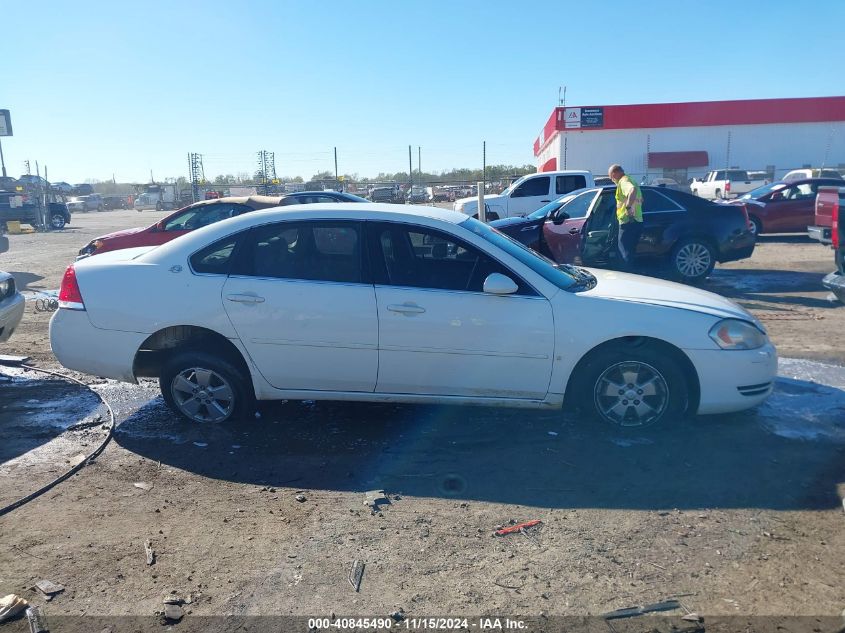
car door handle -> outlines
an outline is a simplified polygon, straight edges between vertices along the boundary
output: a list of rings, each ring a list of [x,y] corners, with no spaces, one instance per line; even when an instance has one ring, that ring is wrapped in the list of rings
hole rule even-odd
[[[569,234],[576,234],[580,232],[580,229],[574,227],[569,230]]]
[[[243,303],[263,303],[266,298],[255,295],[243,294],[231,294],[226,296],[227,300],[234,302]]]
[[[551,201],[549,200],[542,200],[539,202],[544,203],[548,203]]]
[[[402,304],[392,304],[387,306],[387,310],[404,314],[420,314],[426,312],[425,308],[416,305]]]

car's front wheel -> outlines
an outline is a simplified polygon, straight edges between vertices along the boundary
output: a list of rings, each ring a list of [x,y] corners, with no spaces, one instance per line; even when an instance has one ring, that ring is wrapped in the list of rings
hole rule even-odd
[[[57,213],[51,214],[50,222],[52,229],[63,229],[66,223],[66,220],[63,214]]]
[[[186,351],[176,354],[167,361],[162,369],[159,380],[162,396],[169,407],[185,419],[192,422],[217,424],[245,417],[252,399],[248,387],[248,377],[227,360],[200,351]]]
[[[628,349],[622,348],[597,351],[586,362],[577,392],[582,399],[582,409],[618,430],[637,430],[668,422],[679,421],[686,412],[689,401],[689,386],[680,365],[662,351],[646,346]]]
[[[716,258],[714,250],[706,241],[694,238],[688,238],[680,242],[673,251],[671,262],[673,271],[679,281],[686,283],[700,283],[710,274],[715,266]]]

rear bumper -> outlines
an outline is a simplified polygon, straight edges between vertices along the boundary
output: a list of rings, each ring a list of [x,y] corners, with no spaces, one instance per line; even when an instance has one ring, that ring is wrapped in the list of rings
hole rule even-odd
[[[66,368],[88,374],[129,382],[136,382],[133,368],[135,355],[148,334],[101,329],[93,326],[86,311],[60,309],[51,317],[49,333],[52,351],[61,364]]]
[[[25,307],[25,299],[19,292],[9,297],[0,301],[0,343],[8,340],[20,322],[23,316]]]
[[[700,385],[700,399],[697,414],[714,414],[734,412],[752,408],[766,399],[771,393],[777,373],[777,351],[770,342],[763,347],[755,350],[685,350],[698,372]]]
[[[746,231],[739,235],[732,237],[722,246],[718,261],[722,263],[744,259],[751,257],[756,245],[756,239],[753,233]]]
[[[808,236],[812,239],[816,240],[824,244],[832,244],[831,227],[812,226],[808,226],[807,229]]]
[[[831,290],[841,301],[845,302],[845,274],[834,271],[825,276],[822,280],[822,285],[829,290]]]

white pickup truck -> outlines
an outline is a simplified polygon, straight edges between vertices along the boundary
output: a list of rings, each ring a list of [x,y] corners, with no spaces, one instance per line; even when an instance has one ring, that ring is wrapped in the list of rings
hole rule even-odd
[[[535,211],[544,205],[574,190],[594,186],[592,172],[579,170],[540,172],[523,176],[500,194],[485,196],[486,218],[489,221],[511,217],[523,217]],[[478,217],[477,196],[456,200],[453,209],[472,217]]]
[[[729,199],[742,195],[767,183],[765,179],[751,180],[746,170],[729,169],[711,171],[701,180],[693,179],[689,186],[692,194],[708,199]]]

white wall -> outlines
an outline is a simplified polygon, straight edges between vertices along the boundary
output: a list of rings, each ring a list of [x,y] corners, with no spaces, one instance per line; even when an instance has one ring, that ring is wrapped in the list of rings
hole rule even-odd
[[[695,127],[687,128],[658,128],[654,129],[569,131],[559,133],[537,159],[538,167],[551,157],[558,157],[558,170],[563,168],[563,137],[566,136],[567,153],[566,166],[570,169],[589,169],[595,174],[604,174],[611,163],[620,163],[630,174],[645,174],[647,152],[690,151],[707,151],[710,161],[709,167],[690,168],[690,175],[697,175],[712,169],[734,166],[744,169],[763,170],[769,165],[775,165],[778,178],[787,171],[808,164],[818,168],[828,155],[825,165],[835,167],[845,163],[845,123],[799,123],[793,124]],[[730,159],[727,165],[728,132],[730,132]],[[651,173],[662,171],[651,169]]]

